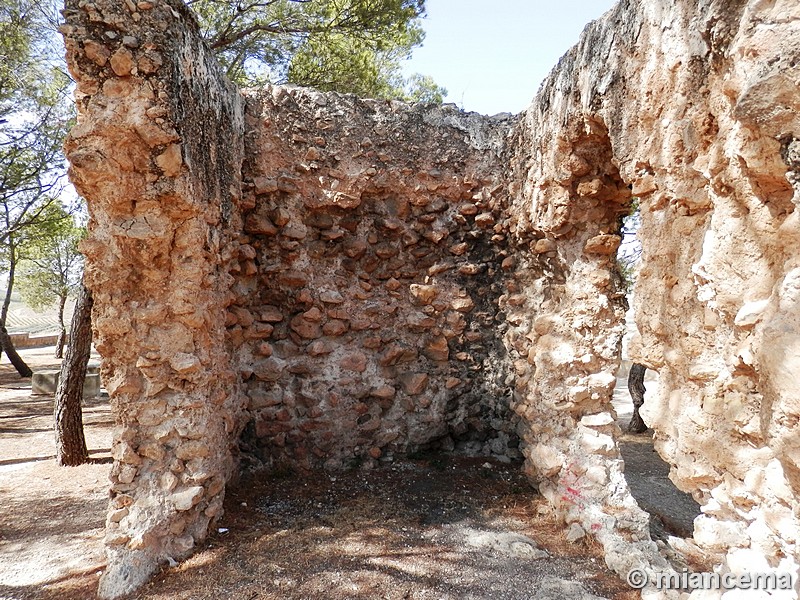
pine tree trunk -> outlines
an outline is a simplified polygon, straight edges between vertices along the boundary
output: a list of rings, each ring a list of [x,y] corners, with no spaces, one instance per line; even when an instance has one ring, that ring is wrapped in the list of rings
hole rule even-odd
[[[7,317],[10,304],[14,281],[16,262],[16,245],[13,241],[13,239],[10,235],[8,239],[9,255],[9,269],[7,283],[6,293],[0,313],[0,349],[5,352],[12,364],[18,372],[21,377],[28,378],[32,376],[33,372],[19,355],[15,349],[6,328]]]
[[[0,325],[0,345],[12,364],[18,372],[21,377],[26,378],[32,377],[33,372],[17,352],[14,347],[10,337],[4,325]]]
[[[646,370],[646,366],[636,363],[631,366],[628,379],[628,387],[634,406],[633,414],[628,426],[628,431],[635,433],[644,433],[648,428],[640,414],[640,409],[644,402],[644,396],[646,389],[644,385],[644,378]]]
[[[64,322],[64,314],[67,297],[66,295],[62,295],[59,299],[59,307],[58,320],[60,328],[59,334],[56,345],[55,354],[55,358],[63,359],[64,348],[66,337],[66,330]]]
[[[91,313],[93,302],[91,293],[85,286],[81,285],[70,331],[70,340],[66,350],[66,355],[62,363],[59,382],[56,394],[54,411],[57,463],[63,466],[75,466],[88,462],[88,452],[84,436],[81,405],[84,385],[91,349],[92,332],[91,327]]]

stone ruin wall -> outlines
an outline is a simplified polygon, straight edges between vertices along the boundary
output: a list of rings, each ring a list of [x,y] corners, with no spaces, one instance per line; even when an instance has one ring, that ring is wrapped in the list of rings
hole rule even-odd
[[[447,107],[420,107],[282,87],[239,93],[221,77],[182,2],[170,0],[124,3],[68,1],[64,31],[71,70],[78,81],[79,121],[67,144],[73,180],[89,201],[88,279],[95,294],[97,343],[117,420],[107,536],[110,563],[100,593],[112,597],[141,585],[164,560],[185,557],[220,513],[225,484],[242,464],[341,469],[429,447],[525,457],[527,472],[567,521],[579,524],[603,542],[609,566],[622,575],[633,566],[667,569],[625,484],[610,399],[617,367],[625,301],[614,263],[620,219],[635,195],[642,206],[644,258],[636,289],[637,359],[661,373],[655,441],[677,484],[704,504],[693,541],[727,570],[797,569],[797,422],[798,304],[796,291],[798,171],[798,11],[790,1],[688,1],[672,4],[624,1],[590,26],[545,82],[530,109],[518,117],[483,117]]]
[[[573,167],[581,138],[602,123],[620,177],[640,201],[644,256],[635,291],[636,324],[641,335],[631,358],[659,371],[660,382],[653,423],[657,450],[672,465],[671,479],[700,502],[704,514],[695,521],[694,541],[719,564],[736,573],[777,570],[798,574],[797,384],[798,336],[797,272],[798,132],[800,128],[800,44],[798,40],[800,8],[795,2],[681,2],[668,9],[660,3],[624,2],[585,30],[581,43],[562,59],[525,115],[525,122],[541,141],[540,156],[527,181],[534,201],[522,207],[536,224],[538,206],[558,206],[565,185],[579,185],[583,164]],[[570,195],[569,206],[576,206],[576,194]]]
[[[93,320],[96,347],[103,357],[101,376],[109,393],[116,422],[112,452],[114,460],[105,535],[109,565],[100,586],[101,596],[114,597],[141,586],[167,557],[184,557],[205,536],[210,523],[221,515],[225,486],[235,467],[234,452],[241,427],[245,396],[228,345],[224,314],[231,301],[226,259],[232,242],[231,224],[241,188],[241,171],[230,167],[243,161],[244,103],[236,90],[222,76],[202,42],[192,18],[182,3],[138,3],[89,3],[81,1],[66,3],[64,33],[69,67],[76,78],[79,118],[65,146],[75,187],[89,200],[91,234],[81,247],[87,258],[86,280],[96,300]]]
[[[228,330],[249,401],[249,421],[241,443],[247,460],[303,468],[375,464],[376,459],[433,447],[519,458],[517,437],[506,393],[506,352],[494,331],[504,325],[497,304],[514,261],[506,248],[502,222],[502,153],[510,119],[490,119],[448,108],[429,108],[276,87],[246,94],[245,190],[240,208],[239,264],[233,264],[235,302],[228,311]]]

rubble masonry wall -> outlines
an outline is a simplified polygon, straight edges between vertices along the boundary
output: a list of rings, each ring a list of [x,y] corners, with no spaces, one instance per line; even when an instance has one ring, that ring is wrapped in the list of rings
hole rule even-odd
[[[70,68],[76,79],[79,119],[66,145],[73,180],[91,208],[86,277],[95,295],[96,341],[117,421],[107,537],[109,564],[100,592],[109,598],[136,588],[164,561],[186,556],[220,514],[225,485],[241,464],[335,469],[373,463],[420,449],[437,448],[524,458],[527,473],[568,522],[577,523],[604,543],[608,565],[622,575],[634,566],[666,570],[625,482],[610,402],[623,330],[624,292],[615,265],[620,220],[636,197],[641,207],[644,256],[636,287],[638,339],[633,356],[661,373],[655,441],[677,484],[704,504],[693,541],[725,570],[797,569],[798,415],[795,375],[798,371],[797,217],[798,183],[798,6],[787,0],[650,2],[625,0],[585,29],[579,44],[562,58],[524,114],[487,117],[443,107],[411,105],[277,86],[240,93],[221,76],[183,2],[169,0],[116,3],[68,1],[63,29]]]

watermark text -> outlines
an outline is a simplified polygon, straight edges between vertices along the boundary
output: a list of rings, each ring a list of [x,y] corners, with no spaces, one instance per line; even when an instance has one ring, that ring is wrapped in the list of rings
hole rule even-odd
[[[794,576],[789,573],[779,573],[775,572],[763,573],[700,573],[690,572],[686,569],[680,572],[649,572],[644,569],[636,568],[627,573],[627,582],[632,588],[642,589],[650,585],[661,590],[761,590],[766,591],[789,590],[793,589],[794,583]]]

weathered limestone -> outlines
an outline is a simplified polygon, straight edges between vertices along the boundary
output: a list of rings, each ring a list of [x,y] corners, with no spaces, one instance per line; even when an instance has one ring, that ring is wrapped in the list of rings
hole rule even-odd
[[[519,455],[515,424],[504,389],[511,370],[496,332],[504,326],[496,302],[505,289],[501,263],[507,256],[501,227],[487,230],[478,223],[479,212],[501,220],[503,152],[510,119],[465,114],[451,107],[421,107],[276,86],[247,94],[245,188],[240,205],[242,230],[230,269],[236,299],[228,314],[227,324],[249,400],[250,423],[242,440],[248,459],[268,464],[285,463],[297,467],[363,465],[430,445],[515,457]]]
[[[165,561],[185,557],[206,534],[210,522],[221,513],[224,487],[234,468],[230,449],[238,437],[243,399],[227,347],[224,316],[231,281],[223,269],[231,213],[239,195],[244,109],[239,93],[224,80],[202,42],[192,16],[182,3],[123,3],[109,0],[93,3],[68,1],[63,28],[70,70],[76,78],[79,119],[66,144],[74,184],[90,201],[90,235],[82,247],[87,257],[87,283],[94,290],[96,346],[104,358],[102,375],[116,418],[110,509],[106,537],[110,564],[100,583],[100,596],[115,597],[137,588]]]
[[[672,478],[702,503],[705,515],[697,520],[695,540],[732,571],[775,569],[798,573],[797,526],[796,383],[798,322],[794,285],[798,246],[795,206],[798,200],[795,138],[800,130],[800,45],[798,37],[800,6],[793,2],[623,2],[585,30],[580,43],[559,62],[524,117],[517,151],[523,156],[508,192],[519,201],[512,210],[522,231],[544,232],[555,241],[556,256],[569,265],[565,281],[523,287],[538,316],[531,318],[534,393],[521,400],[529,467],[543,483],[542,490],[573,519],[596,528],[591,509],[576,504],[574,490],[587,489],[603,519],[628,498],[616,495],[619,471],[598,469],[598,454],[616,455],[611,441],[587,433],[604,421],[605,386],[611,386],[617,315],[604,264],[615,245],[614,204],[635,194],[642,206],[644,261],[636,287],[636,319],[642,338],[633,358],[660,372],[660,400],[655,427],[659,452],[673,465]],[[611,565],[622,573],[624,563],[608,556],[621,523],[608,530],[601,519],[599,533]]]
[[[238,462],[306,468],[369,465],[424,447],[526,458],[526,471],[570,524],[572,537],[589,532],[604,545],[609,566],[623,575],[632,567],[668,570],[626,485],[610,401],[623,329],[625,301],[615,262],[620,220],[635,195],[642,206],[644,261],[636,289],[639,341],[632,349],[634,359],[660,372],[660,409],[653,422],[659,451],[673,465],[672,478],[704,504],[693,541],[725,570],[798,570],[798,369],[800,362],[799,236],[795,207],[800,197],[799,6],[788,0],[624,1],[585,30],[580,43],[560,61],[527,111],[518,117],[468,115],[453,108],[412,106],[279,86],[239,94],[226,82],[203,45],[189,11],[177,0],[130,3],[73,1],[65,12],[69,65],[78,83],[79,121],[66,144],[74,182],[90,202],[91,236],[85,245],[105,380],[118,420],[108,532],[109,566],[99,590],[106,597],[120,596],[143,582],[160,562],[185,556],[220,514],[224,489]]]
[[[659,452],[673,465],[672,478],[683,490],[692,491],[705,513],[695,522],[695,538],[733,572],[776,569],[797,576],[800,478],[798,468],[798,385],[800,309],[797,286],[800,239],[798,235],[800,104],[800,8],[795,1],[742,3],[734,20],[727,16],[727,2],[701,14],[683,13],[678,31],[695,32],[694,63],[705,64],[704,71],[676,69],[672,93],[680,100],[656,113],[651,103],[642,102],[638,130],[658,129],[662,140],[627,142],[620,151],[621,163],[642,200],[644,262],[636,293],[642,299],[635,318],[643,339],[636,350],[647,365],[657,369],[661,378],[655,426]],[[654,87],[655,67],[631,84],[638,89]],[[653,47],[646,64],[665,60]],[[648,173],[632,161],[641,159],[648,152]],[[705,74],[705,84],[698,86],[699,72]]]

